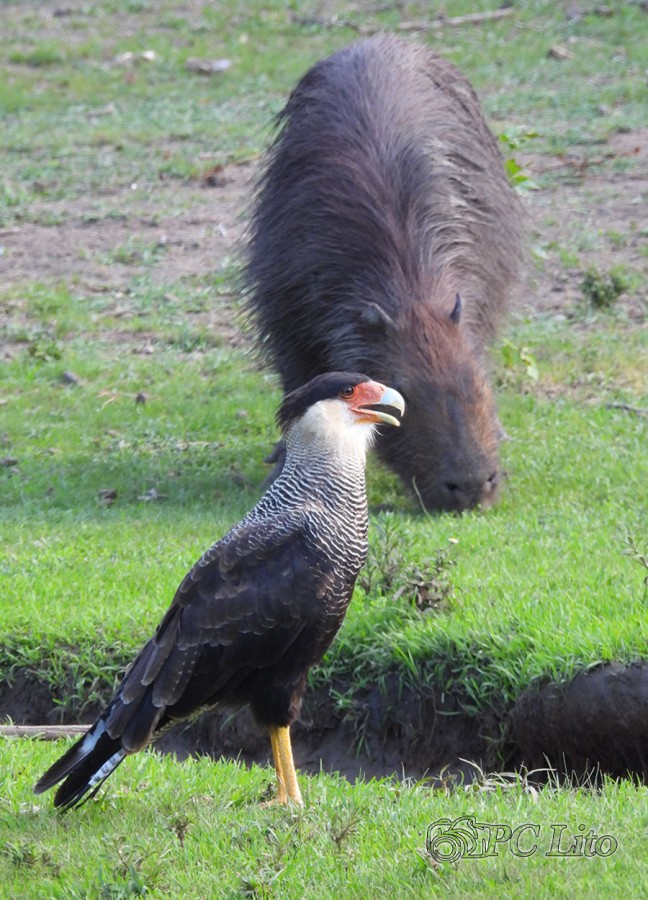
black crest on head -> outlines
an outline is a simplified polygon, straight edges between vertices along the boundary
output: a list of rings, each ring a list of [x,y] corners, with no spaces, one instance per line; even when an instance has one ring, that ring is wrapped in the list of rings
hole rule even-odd
[[[333,372],[320,375],[285,396],[277,412],[277,423],[282,430],[286,429],[291,422],[301,417],[309,407],[322,400],[338,397],[343,389],[348,386],[354,387],[358,384],[372,380],[368,376],[355,372]]]

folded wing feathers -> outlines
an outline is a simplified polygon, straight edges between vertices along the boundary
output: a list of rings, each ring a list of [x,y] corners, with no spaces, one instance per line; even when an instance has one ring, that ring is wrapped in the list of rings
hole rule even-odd
[[[271,665],[286,651],[304,627],[304,607],[299,600],[301,580],[310,568],[291,542],[300,540],[304,525],[304,514],[298,510],[266,528],[263,522],[244,522],[206,552],[182,582],[154,637],[144,646],[128,670],[119,690],[96,725],[42,776],[35,788],[39,793],[62,781],[55,798],[55,805],[67,808],[78,804],[84,797],[91,796],[127,754],[137,751],[149,742],[158,726],[169,720],[169,715],[184,717],[217,700],[219,691],[233,689],[255,668]],[[269,645],[263,635],[273,628],[284,638]],[[199,667],[195,693],[186,693]]]

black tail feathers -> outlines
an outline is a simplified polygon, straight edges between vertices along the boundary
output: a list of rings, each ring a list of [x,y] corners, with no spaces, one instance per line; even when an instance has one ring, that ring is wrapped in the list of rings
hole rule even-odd
[[[62,781],[55,795],[54,805],[66,810],[78,805],[93,796],[107,777],[112,773],[126,756],[126,752],[122,747],[120,741],[109,736],[104,722],[101,718],[82,739],[76,743],[58,760],[47,770],[34,787],[35,793],[42,793]]]

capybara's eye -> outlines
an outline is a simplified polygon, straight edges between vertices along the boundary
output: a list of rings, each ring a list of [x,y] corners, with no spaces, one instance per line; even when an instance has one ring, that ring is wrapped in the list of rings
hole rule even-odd
[[[341,398],[345,399],[349,399],[354,396],[355,391],[355,387],[352,385],[347,385],[340,390],[339,394]]]

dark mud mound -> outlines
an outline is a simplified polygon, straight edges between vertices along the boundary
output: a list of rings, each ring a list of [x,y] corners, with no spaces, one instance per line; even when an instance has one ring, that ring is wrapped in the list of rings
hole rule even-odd
[[[508,743],[503,740],[504,711],[471,715],[462,710],[460,699],[429,687],[418,690],[405,686],[396,672],[384,677],[381,687],[359,690],[352,684],[340,682],[308,691],[300,720],[292,727],[296,764],[303,773],[338,772],[351,779],[391,775],[436,781],[452,776],[468,782],[481,771],[496,771],[504,768],[553,769],[563,776],[581,778],[605,773],[617,778],[631,775],[648,783],[648,661],[627,665],[608,663],[580,673],[569,684],[548,684],[526,690],[508,712]],[[192,723],[175,725],[157,743],[158,750],[175,753],[181,759],[196,753],[262,764],[269,763],[270,747],[266,732],[258,728],[247,710],[205,713]],[[0,723],[8,718],[16,724],[45,725],[92,723],[101,708],[93,704],[59,706],[49,688],[28,671],[15,673],[10,684],[0,683]]]
[[[305,773],[338,772],[350,779],[387,776],[438,779],[449,773],[469,780],[476,769],[464,763],[467,758],[487,767],[495,761],[490,744],[481,732],[479,720],[462,713],[455,701],[435,697],[430,693],[424,696],[408,689],[398,691],[395,678],[384,690],[373,689],[357,692],[343,712],[332,699],[328,688],[311,691],[302,711],[302,717],[292,727],[293,748],[297,767]],[[269,742],[266,732],[258,728],[247,709],[234,714],[205,714],[189,726],[178,726],[162,738],[160,746],[180,754],[197,751],[217,757],[223,755],[263,764],[269,761]]]
[[[648,662],[644,661],[625,666],[614,662],[600,665],[577,675],[565,685],[551,684],[525,691],[516,702],[510,716],[511,736],[516,747],[516,755],[530,768],[550,766],[564,776],[582,778],[606,774],[616,777],[624,777],[631,774],[648,783]]]
[[[338,772],[351,779],[394,775],[400,778],[444,778],[450,774],[469,780],[478,769],[465,763],[471,759],[487,770],[498,765],[494,750],[498,723],[475,718],[462,711],[457,700],[430,690],[416,691],[403,685],[396,674],[385,677],[382,688],[359,690],[346,683],[309,691],[299,720],[292,728],[295,761],[301,771],[315,774],[321,771]],[[204,712],[196,721],[177,725],[167,731],[155,745],[160,751],[174,753],[181,759],[196,753],[219,757],[238,758],[247,763],[267,764],[270,757],[270,744],[266,732],[257,726],[248,710]],[[47,725],[92,723],[100,710],[99,706],[86,704],[81,712],[66,704],[65,711],[56,701],[49,688],[28,672],[17,672],[9,683],[0,684],[0,723],[9,719],[16,725]],[[343,708],[334,696],[344,697]]]

